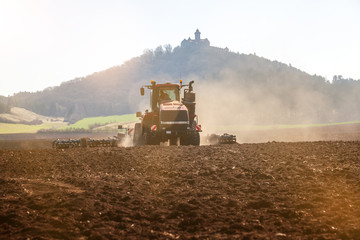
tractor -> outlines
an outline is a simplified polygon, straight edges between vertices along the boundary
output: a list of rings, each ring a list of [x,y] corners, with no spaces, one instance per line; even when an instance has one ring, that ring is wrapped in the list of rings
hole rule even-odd
[[[136,116],[140,118],[141,122],[135,124],[133,141],[135,146],[144,145],[159,145],[160,143],[169,142],[170,145],[200,145],[200,139],[201,125],[198,125],[198,118],[195,112],[195,94],[193,91],[193,86],[194,81],[190,81],[188,85],[183,85],[180,79],[180,84],[167,82],[165,83],[157,84],[155,81],[151,80],[151,84],[143,86],[140,89],[141,96],[145,96],[145,88],[150,90],[150,103],[151,111],[147,110],[143,113],[137,111]],[[181,89],[184,88],[183,97],[180,101]]]

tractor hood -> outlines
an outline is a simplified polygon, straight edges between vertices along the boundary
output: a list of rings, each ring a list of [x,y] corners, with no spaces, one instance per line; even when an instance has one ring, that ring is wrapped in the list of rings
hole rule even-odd
[[[189,116],[187,107],[185,105],[178,101],[169,101],[167,102],[163,102],[160,106],[160,124],[164,125],[171,124],[183,124],[188,125],[189,123]]]
[[[187,111],[187,109],[185,105],[178,101],[163,101],[160,106],[160,111],[179,111],[184,110],[182,111]]]

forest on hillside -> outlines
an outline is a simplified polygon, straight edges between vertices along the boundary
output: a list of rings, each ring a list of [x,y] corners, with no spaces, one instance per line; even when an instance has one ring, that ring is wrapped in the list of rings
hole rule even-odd
[[[320,76],[312,76],[300,70],[288,65],[251,54],[241,54],[232,52],[227,49],[208,46],[196,47],[180,47],[172,48],[169,44],[152,50],[147,50],[140,56],[134,58],[121,65],[81,78],[77,78],[35,93],[24,92],[18,93],[10,97],[0,99],[0,111],[6,111],[12,106],[22,107],[42,115],[58,117],[63,117],[70,122],[74,122],[84,117],[132,113],[146,109],[146,101],[139,93],[139,88],[153,79],[158,82],[178,82],[180,78],[185,82],[195,80],[194,88],[197,93],[197,111],[203,122],[210,124],[243,124],[320,123],[329,122],[352,121],[360,119],[360,109],[358,105],[360,98],[360,81],[345,78],[336,75],[331,83]]]

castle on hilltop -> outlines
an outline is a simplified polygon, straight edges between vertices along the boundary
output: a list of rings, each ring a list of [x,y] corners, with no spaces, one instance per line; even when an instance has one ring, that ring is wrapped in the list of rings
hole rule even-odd
[[[197,29],[195,33],[195,39],[191,39],[190,37],[186,40],[185,38],[181,43],[181,47],[191,47],[210,46],[210,43],[208,39],[201,39],[200,36],[201,32]]]

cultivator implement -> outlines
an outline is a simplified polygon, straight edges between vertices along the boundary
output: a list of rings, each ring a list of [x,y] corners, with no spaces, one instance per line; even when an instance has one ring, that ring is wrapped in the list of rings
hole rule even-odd
[[[235,135],[231,135],[226,133],[220,136],[220,138],[219,143],[222,144],[231,144],[236,143],[236,137]]]
[[[89,138],[73,139],[64,140],[58,139],[54,141],[53,140],[52,147],[58,149],[62,149],[80,147],[115,147],[119,145],[126,137],[131,136],[133,135],[133,131],[134,129],[127,126],[125,127],[119,124],[118,128],[121,132],[118,132],[117,136],[110,137],[107,139],[93,139]]]
[[[97,139],[83,138],[76,140],[72,139],[66,140],[62,140],[58,139],[54,141],[53,142],[52,147],[58,149],[62,149],[80,147],[113,147],[117,146],[118,140],[114,138],[115,139]]]
[[[87,145],[90,147],[113,147],[117,146],[117,140],[115,139],[102,139],[98,140],[90,139],[89,141],[88,139]]]
[[[211,144],[213,145],[218,144],[232,144],[236,143],[236,136],[234,135],[228,134],[226,133],[222,135],[212,134],[211,135],[207,137],[207,141]]]
[[[62,149],[69,148],[80,147],[80,140],[75,140],[73,139],[63,140],[58,139],[54,141],[53,142],[52,144],[53,148]]]

